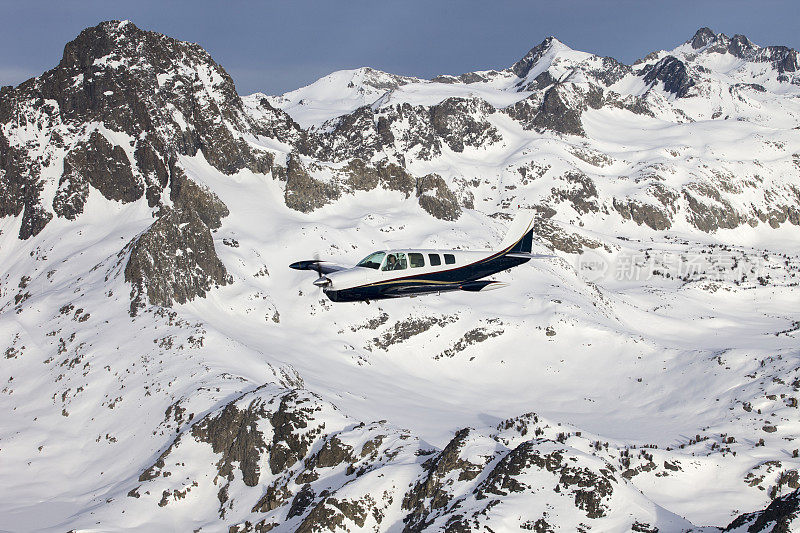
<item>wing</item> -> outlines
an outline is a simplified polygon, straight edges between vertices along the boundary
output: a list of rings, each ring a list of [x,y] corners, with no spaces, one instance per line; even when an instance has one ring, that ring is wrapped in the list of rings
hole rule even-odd
[[[307,260],[303,261],[300,261],[289,264],[290,268],[298,270],[310,270],[324,274],[347,269],[348,267],[340,266],[329,262],[318,260]]]
[[[520,252],[510,252],[504,255],[507,257],[520,258],[534,259],[553,258],[559,257],[555,255],[545,254],[539,254]]]

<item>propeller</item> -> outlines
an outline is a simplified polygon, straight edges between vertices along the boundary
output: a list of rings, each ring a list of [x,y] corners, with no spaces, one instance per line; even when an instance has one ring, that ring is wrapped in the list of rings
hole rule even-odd
[[[297,270],[312,270],[318,273],[318,278],[313,282],[317,287],[322,288],[329,286],[331,281],[323,272],[318,254],[315,254],[315,258],[312,260],[298,261],[289,265],[290,268]]]
[[[319,257],[319,253],[315,252],[314,256],[313,269],[317,272],[319,277],[312,283],[316,286],[321,290],[327,286],[331,283],[330,279],[325,276],[322,272],[320,264],[321,261]]]

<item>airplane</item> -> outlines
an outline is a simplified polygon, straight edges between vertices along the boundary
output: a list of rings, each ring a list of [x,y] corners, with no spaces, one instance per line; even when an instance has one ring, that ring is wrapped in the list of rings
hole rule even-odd
[[[557,256],[531,253],[533,234],[533,217],[527,213],[521,213],[515,217],[499,251],[442,250],[434,249],[393,249],[373,252],[350,268],[318,260],[308,260],[295,262],[288,266],[294,270],[315,270],[319,277],[314,282],[332,302],[367,302],[388,298],[407,297],[458,290],[472,292],[486,291],[501,288],[509,284],[483,278],[525,263],[534,258],[549,258]]]

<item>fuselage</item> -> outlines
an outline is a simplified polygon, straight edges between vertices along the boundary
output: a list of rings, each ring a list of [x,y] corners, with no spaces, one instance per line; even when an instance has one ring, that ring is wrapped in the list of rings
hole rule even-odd
[[[476,251],[420,249],[400,249],[376,252],[360,262],[358,266],[329,273],[324,276],[331,281],[324,286],[324,292],[334,302],[374,300],[457,290],[478,291],[490,288],[498,282],[478,281],[485,277],[527,262],[528,258],[507,256],[504,251]],[[380,262],[369,260],[380,255]]]

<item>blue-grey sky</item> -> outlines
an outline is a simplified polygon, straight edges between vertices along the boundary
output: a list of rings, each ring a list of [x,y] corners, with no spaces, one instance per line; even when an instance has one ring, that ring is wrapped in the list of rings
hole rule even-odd
[[[677,0],[669,1],[631,0],[609,1],[594,0],[526,1],[496,0],[403,0],[243,1],[111,0],[0,0],[0,85],[15,85],[58,64],[65,44],[83,29],[108,19],[129,19],[140,27],[201,44],[233,76],[241,95],[259,91],[276,95],[307,84],[335,70],[369,66],[394,73],[429,78],[442,73],[454,74],[509,66],[550,34],[573,48],[616,58],[628,64],[654,50],[672,48],[691,37],[702,25],[730,35],[741,32],[760,45],[781,44],[800,49],[800,3],[796,0]]]

